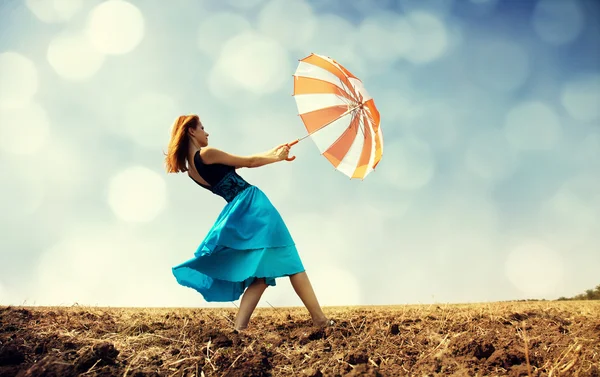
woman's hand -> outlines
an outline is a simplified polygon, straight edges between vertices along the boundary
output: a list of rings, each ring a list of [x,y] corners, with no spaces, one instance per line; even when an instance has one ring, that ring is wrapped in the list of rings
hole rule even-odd
[[[281,144],[273,149],[271,152],[279,161],[288,160],[286,161],[291,161],[296,158],[294,157],[289,158],[289,154],[290,148],[289,144]]]

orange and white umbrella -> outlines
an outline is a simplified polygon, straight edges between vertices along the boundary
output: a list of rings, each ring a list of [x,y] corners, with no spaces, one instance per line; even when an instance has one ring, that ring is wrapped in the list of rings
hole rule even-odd
[[[364,179],[380,162],[383,152],[383,138],[380,126],[380,115],[373,100],[365,89],[362,82],[345,68],[330,57],[313,54],[300,60],[294,75],[294,86],[293,95],[296,101],[299,114],[309,134],[288,145],[292,145],[309,136],[313,139],[319,150],[337,170],[352,178]]]

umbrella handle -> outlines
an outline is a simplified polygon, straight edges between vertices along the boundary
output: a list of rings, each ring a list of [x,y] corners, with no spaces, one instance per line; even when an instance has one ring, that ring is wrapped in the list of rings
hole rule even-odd
[[[285,144],[289,147],[290,147],[298,143],[299,141],[298,139],[290,143]],[[297,156],[294,156],[286,158],[286,161],[293,161],[296,157]]]

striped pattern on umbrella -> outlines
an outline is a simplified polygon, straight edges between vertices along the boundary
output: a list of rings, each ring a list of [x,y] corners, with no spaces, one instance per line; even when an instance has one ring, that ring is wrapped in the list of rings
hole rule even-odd
[[[336,169],[351,178],[364,179],[379,163],[383,154],[383,138],[380,126],[380,115],[373,100],[367,92],[359,79],[333,59],[313,53],[307,57],[300,60],[294,75],[294,89],[293,94],[298,108],[298,112],[308,132],[320,151]]]

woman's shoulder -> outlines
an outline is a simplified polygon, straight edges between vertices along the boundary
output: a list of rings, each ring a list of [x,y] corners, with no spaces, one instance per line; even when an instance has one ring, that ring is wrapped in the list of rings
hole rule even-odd
[[[199,149],[195,155],[198,158],[203,162],[201,163],[207,164],[207,160],[211,160],[209,159],[214,156],[215,152],[216,153],[222,152],[220,150],[214,147],[204,147],[200,149]]]
[[[198,155],[202,158],[206,160],[217,158],[221,155],[223,154],[227,154],[227,153],[220,149],[215,147],[209,146],[207,146],[200,149]]]
[[[223,154],[227,155],[227,153],[217,148],[213,147],[203,147],[197,154],[202,164],[207,165],[211,165],[215,167],[225,167],[231,169],[235,169],[235,166],[219,161],[223,159],[218,157]]]

